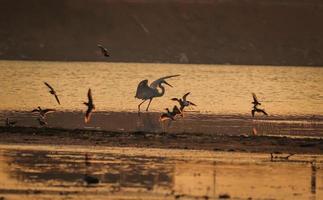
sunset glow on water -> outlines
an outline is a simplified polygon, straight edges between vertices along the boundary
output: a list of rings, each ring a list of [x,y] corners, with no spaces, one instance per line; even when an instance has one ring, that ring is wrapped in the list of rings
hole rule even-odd
[[[156,112],[162,112],[167,107],[172,107],[176,104],[169,99],[176,97],[180,97],[187,92],[192,92],[188,98],[199,106],[193,110],[200,113],[249,115],[251,110],[252,92],[256,93],[266,111],[271,115],[323,115],[323,69],[312,67],[230,66],[212,65],[158,64],[86,62],[36,62],[14,61],[0,61],[0,71],[1,97],[0,110],[18,110],[23,111],[32,109],[38,106],[54,108],[58,110],[67,110],[78,111],[84,109],[83,101],[85,101],[88,88],[92,89],[97,111],[118,111],[137,112],[137,105],[142,101],[134,98],[137,86],[141,80],[148,79],[150,85],[152,81],[164,76],[178,74],[182,75],[167,80],[174,88],[167,87],[164,97],[153,99],[150,110]],[[57,91],[62,103],[59,107],[42,82],[48,81]],[[142,105],[143,110],[148,103]]]

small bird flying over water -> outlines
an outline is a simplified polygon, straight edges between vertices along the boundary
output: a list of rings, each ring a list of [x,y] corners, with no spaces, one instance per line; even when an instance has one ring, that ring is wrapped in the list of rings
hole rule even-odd
[[[253,117],[254,117],[256,112],[261,113],[262,113],[267,116],[268,115],[265,111],[264,109],[260,109],[255,106],[254,105],[252,112],[251,110],[252,116]]]
[[[192,102],[191,102],[187,100],[186,101],[187,96],[191,93],[189,92],[187,93],[181,98],[180,99],[176,98],[172,98],[171,100],[176,101],[180,104],[180,111],[183,112],[184,108],[190,106],[190,105],[194,106],[198,106]]]
[[[259,102],[255,93],[252,93],[253,99],[252,105],[253,103],[255,106],[260,105],[262,104]]]
[[[50,94],[54,95],[55,98],[58,104],[60,105],[60,102],[55,90],[54,91],[53,87],[46,82],[43,83],[50,89],[49,92]]]
[[[251,112],[253,118],[255,115],[255,113],[262,113],[267,116],[268,115],[265,111],[264,109],[261,109],[256,106],[261,105],[261,104],[258,100],[255,94],[256,93],[252,93],[253,99],[254,101],[252,103],[253,105],[254,103],[253,108]]]
[[[9,118],[6,118],[6,119],[5,123],[6,127],[14,127],[17,122],[18,121],[10,121]]]
[[[143,100],[138,106],[138,115],[140,112],[140,107],[145,101],[149,99],[149,101],[146,111],[148,111],[151,101],[156,97],[160,97],[164,95],[165,91],[165,89],[163,85],[161,84],[165,84],[171,87],[173,86],[171,85],[164,80],[166,79],[179,76],[180,75],[172,75],[170,76],[166,76],[158,79],[154,81],[148,86],[148,80],[146,79],[141,81],[138,85],[135,97],[136,98]],[[158,86],[161,90],[159,93]]]
[[[173,108],[173,109],[171,112],[167,107],[166,109],[167,113],[163,113],[160,117],[160,121],[169,120],[167,119],[174,120],[175,120],[175,116],[179,114],[181,114],[181,112],[179,108],[175,105]]]
[[[100,44],[96,45],[99,47],[102,53],[105,57],[110,57],[110,56],[107,49],[101,45]]]
[[[47,115],[45,114],[56,111],[55,109],[43,109],[39,106],[38,105],[38,109],[35,109],[31,111],[33,113],[38,112],[41,117],[43,118]]]
[[[95,109],[95,105],[93,103],[92,93],[90,88],[89,88],[87,96],[88,96],[88,102],[84,102],[84,104],[88,107],[85,115],[85,123],[88,123],[90,120],[91,114],[93,109],[94,111]]]

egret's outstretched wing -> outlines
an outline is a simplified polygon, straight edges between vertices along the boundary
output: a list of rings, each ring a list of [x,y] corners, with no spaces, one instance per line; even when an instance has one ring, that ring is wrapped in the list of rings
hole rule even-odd
[[[142,81],[138,84],[138,85],[135,97],[139,99],[148,99],[152,97],[153,96],[153,92],[151,88],[148,85],[148,81],[147,79]]]
[[[171,76],[166,76],[158,79],[152,82],[150,85],[151,88],[156,89],[159,84],[166,79],[179,76],[181,75],[169,75]]]
[[[54,91],[53,87],[51,86],[46,82],[43,83],[51,90]]]
[[[186,101],[187,96],[191,93],[189,92],[185,94],[184,93],[183,100]]]

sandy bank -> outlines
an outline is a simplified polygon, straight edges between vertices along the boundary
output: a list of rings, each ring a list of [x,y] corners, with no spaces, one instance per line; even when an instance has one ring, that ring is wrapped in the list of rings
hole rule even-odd
[[[165,133],[135,132],[112,132],[88,130],[76,130],[58,129],[17,127],[13,128],[0,127],[0,133],[1,139],[0,143],[5,144],[36,144],[59,145],[98,145],[115,147],[138,147],[186,149],[225,151],[250,152],[261,152],[265,153],[278,152],[284,153],[323,154],[323,140],[318,138],[296,138],[288,137],[266,136],[249,136],[245,135],[235,136],[218,135],[195,133],[179,133],[181,134]]]

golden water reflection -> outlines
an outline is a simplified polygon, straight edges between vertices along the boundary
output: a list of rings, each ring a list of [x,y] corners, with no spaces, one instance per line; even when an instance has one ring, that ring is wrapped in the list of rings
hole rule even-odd
[[[43,199],[47,197],[54,199],[59,199],[67,197],[73,199],[104,199],[108,196],[112,199],[158,199],[172,199],[176,198],[185,199],[217,199],[223,195],[227,195],[234,199],[323,199],[323,157],[319,155],[297,155],[288,161],[271,162],[269,155],[262,154],[234,153],[218,153],[199,151],[138,149],[132,148],[99,148],[69,147],[63,146],[55,148],[43,146],[19,146],[11,147],[0,145],[0,196],[17,198],[22,197],[29,199]],[[84,182],[84,175],[94,176],[101,180],[99,184],[89,185]]]
[[[170,98],[181,96],[187,92],[191,92],[189,99],[199,106],[193,110],[200,113],[232,114],[250,114],[251,106],[251,93],[255,91],[269,115],[323,115],[323,68],[317,67],[309,67],[231,66],[209,65],[163,64],[123,63],[83,62],[58,62],[0,61],[0,80],[1,90],[0,97],[1,101],[0,110],[30,110],[38,106],[55,108],[59,110],[81,110],[85,109],[82,103],[86,98],[86,92],[91,86],[97,110],[102,111],[128,111],[135,112],[140,101],[134,97],[138,83],[144,79],[152,81],[166,75],[181,74],[181,76],[168,80],[175,87],[171,88],[167,87],[165,97],[154,99],[151,105],[151,111],[161,112],[167,107],[173,107],[174,103]],[[50,96],[43,81],[49,82],[56,90],[62,102],[61,106],[57,105],[54,98]]]

